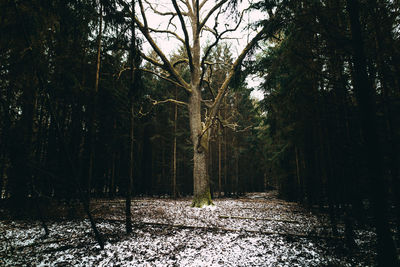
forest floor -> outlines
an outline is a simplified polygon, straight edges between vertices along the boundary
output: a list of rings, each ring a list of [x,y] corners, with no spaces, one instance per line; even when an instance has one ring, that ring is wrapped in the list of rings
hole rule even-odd
[[[343,237],[344,226],[339,224],[339,237],[332,237],[327,215],[312,213],[297,204],[277,199],[275,191],[263,193],[253,193],[237,199],[222,198],[213,200],[215,205],[201,209],[189,207],[192,201],[188,198],[174,200],[166,198],[137,198],[132,201],[133,234],[126,235],[124,221],[124,200],[94,200],[91,205],[91,209],[100,230],[106,242],[104,250],[100,250],[92,234],[89,221],[85,219],[65,220],[52,220],[47,222],[51,234],[45,238],[40,222],[32,221],[0,220],[0,266],[374,266],[376,234],[370,229],[355,229],[357,248],[350,253],[345,247]]]

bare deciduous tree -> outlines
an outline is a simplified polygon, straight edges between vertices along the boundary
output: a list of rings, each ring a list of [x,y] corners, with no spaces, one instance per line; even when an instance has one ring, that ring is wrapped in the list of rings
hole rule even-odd
[[[220,105],[228,89],[231,80],[247,54],[267,32],[267,28],[263,28],[250,40],[231,65],[224,81],[217,91],[212,93],[212,99],[203,99],[202,89],[208,81],[209,76],[208,67],[213,64],[221,64],[217,62],[209,62],[208,58],[211,51],[222,39],[228,38],[228,34],[237,31],[241,22],[245,11],[239,12],[234,25],[224,24],[221,30],[220,19],[227,12],[230,1],[224,0],[213,2],[206,0],[201,1],[197,0],[172,0],[170,4],[153,3],[148,0],[138,0],[140,15],[135,17],[135,22],[142,35],[157,55],[157,59],[141,53],[142,58],[156,67],[157,71],[144,69],[142,71],[149,72],[174,84],[188,93],[189,97],[188,103],[171,99],[160,101],[156,103],[172,102],[183,105],[188,107],[190,124],[191,137],[194,153],[193,157],[194,167],[193,171],[194,189],[194,195],[193,206],[198,207],[212,204],[210,192],[209,179],[207,168],[207,159],[210,130],[219,123],[217,117]],[[162,34],[176,39],[185,47],[186,57],[175,62],[171,61],[157,43],[157,38]],[[151,27],[148,22],[150,13],[160,16],[165,23],[165,28]],[[190,71],[190,78],[187,82],[179,73],[175,67],[180,64],[188,64]],[[213,41],[202,46],[201,38],[208,40],[207,36],[213,36]],[[126,10],[129,10],[129,6],[120,1]],[[204,107],[206,112],[201,112]]]

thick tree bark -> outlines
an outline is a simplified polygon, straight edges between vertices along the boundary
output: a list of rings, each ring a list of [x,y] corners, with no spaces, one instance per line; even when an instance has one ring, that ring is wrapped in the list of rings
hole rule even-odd
[[[374,91],[367,73],[366,61],[359,17],[359,3],[355,0],[347,0],[347,11],[349,15],[352,38],[354,71],[353,76],[353,82],[360,111],[361,123],[367,155],[367,165],[369,169],[369,178],[371,185],[372,201],[377,235],[378,263],[379,266],[398,266],[397,252],[390,232],[388,222],[386,197],[387,193],[384,184],[382,154],[380,148],[377,129],[376,107],[375,106]]]
[[[207,133],[203,133],[203,131],[208,132],[202,125],[201,116],[201,91],[194,86],[192,89],[192,95],[190,96],[189,111],[190,127],[194,153],[193,158],[194,165],[193,174],[194,196],[192,206],[195,207],[201,207],[212,204],[210,190],[209,178],[207,170],[207,157],[209,141]]]

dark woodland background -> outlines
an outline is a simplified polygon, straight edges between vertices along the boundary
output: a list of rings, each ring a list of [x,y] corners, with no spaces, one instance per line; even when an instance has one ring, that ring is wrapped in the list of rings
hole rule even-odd
[[[209,173],[214,197],[239,195],[243,193],[277,188],[281,197],[329,212],[333,226],[342,218],[346,224],[346,235],[349,246],[355,245],[352,236],[353,224],[373,224],[377,228],[380,262],[397,257],[395,240],[399,241],[400,195],[399,159],[400,123],[400,5],[399,0],[261,1],[253,6],[265,13],[265,18],[258,25],[272,28],[275,34],[259,46],[237,74],[218,114],[230,126],[213,128],[209,158]],[[151,68],[139,57],[143,42],[139,37],[132,42],[131,23],[125,9],[117,8],[119,1],[16,1],[0,0],[0,184],[1,200],[18,216],[23,216],[32,198],[48,201],[56,200],[69,202],[81,198],[110,198],[126,196],[130,168],[134,169],[132,195],[185,196],[193,193],[192,156],[187,109],[172,103],[153,105],[154,100],[172,99],[186,100],[188,96],[173,85],[150,74],[137,71],[133,80],[129,67],[133,63]],[[260,77],[265,98],[260,101],[250,98],[251,90],[244,79],[250,74]],[[229,44],[223,42],[209,55],[212,61],[233,62]],[[211,88],[217,88],[224,80],[227,70],[224,65],[214,65]],[[189,75],[188,67],[180,66],[179,72]],[[179,57],[184,51],[180,47],[172,57]],[[129,145],[133,128],[133,148]],[[267,48],[266,42],[275,44]],[[204,88],[204,95],[211,94]],[[133,150],[133,162],[129,159]]]

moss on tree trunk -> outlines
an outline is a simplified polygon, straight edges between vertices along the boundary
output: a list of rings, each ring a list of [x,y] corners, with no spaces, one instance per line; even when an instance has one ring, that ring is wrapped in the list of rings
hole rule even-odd
[[[199,194],[195,194],[193,199],[192,206],[192,207],[196,207],[201,208],[205,206],[213,205],[213,203],[211,199],[211,195],[209,187]]]

